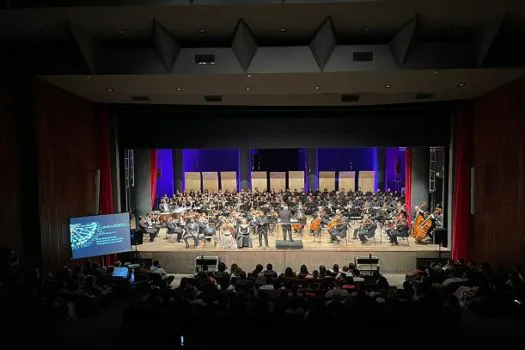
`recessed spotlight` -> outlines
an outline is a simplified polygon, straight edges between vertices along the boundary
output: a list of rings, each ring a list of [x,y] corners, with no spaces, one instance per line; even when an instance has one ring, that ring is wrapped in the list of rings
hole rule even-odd
[[[200,29],[197,31],[201,34],[205,33],[205,30],[204,29]]]
[[[467,84],[464,82],[459,82],[457,85],[457,87],[463,87]]]
[[[253,76],[251,74],[247,74],[247,77],[250,78]]]
[[[251,88],[249,87],[245,87],[245,91],[249,92],[250,90],[251,92]]]
[[[108,92],[112,92],[115,90],[112,88],[106,88],[106,91]]]
[[[184,89],[180,87],[177,87],[176,90],[178,92],[184,91]]]
[[[122,29],[118,29],[117,31],[117,35],[122,36],[124,34],[124,30]]]
[[[281,32],[283,33],[287,31],[287,29],[285,28],[281,28],[280,31]]]
[[[390,84],[385,84],[385,86],[383,86],[387,89],[389,89],[393,86]]]
[[[320,86],[315,86],[314,89],[316,90],[320,90]]]

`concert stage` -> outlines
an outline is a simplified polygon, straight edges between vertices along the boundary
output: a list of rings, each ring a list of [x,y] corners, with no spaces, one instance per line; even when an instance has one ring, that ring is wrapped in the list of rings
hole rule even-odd
[[[385,234],[377,235],[376,242],[364,245],[358,240],[348,239],[348,243],[342,241],[339,245],[335,246],[329,242],[325,235],[320,242],[314,242],[310,236],[303,236],[304,249],[275,249],[275,239],[281,239],[280,235],[269,235],[269,248],[257,248],[258,244],[257,237],[253,238],[254,248],[247,248],[232,250],[225,250],[209,244],[195,248],[185,248],[183,243],[171,243],[165,239],[165,233],[161,232],[154,242],[147,242],[137,247],[141,257],[160,261],[164,268],[171,273],[192,273],[196,256],[205,255],[217,256],[229,266],[236,262],[243,270],[252,271],[258,263],[263,264],[272,263],[276,271],[283,271],[285,267],[290,266],[295,270],[299,269],[300,265],[305,264],[310,270],[318,269],[319,265],[330,267],[334,264],[344,265],[354,261],[354,256],[367,256],[371,254],[379,257],[383,272],[394,273],[405,273],[414,270],[417,258],[450,258],[450,250],[446,248],[440,248],[437,244],[417,245],[411,237],[408,243],[402,241],[399,246],[390,246]],[[293,239],[301,239],[297,237]]]

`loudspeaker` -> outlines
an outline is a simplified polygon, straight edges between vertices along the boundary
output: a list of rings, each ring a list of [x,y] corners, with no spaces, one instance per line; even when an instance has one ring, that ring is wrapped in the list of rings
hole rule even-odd
[[[218,270],[219,258],[218,256],[206,256],[202,255],[195,258],[194,273],[196,275],[200,272],[204,270],[203,266],[206,266],[205,271],[210,272],[217,272]]]
[[[276,240],[276,249],[301,249],[303,248],[303,244],[302,240],[294,240],[293,242],[280,240]]]
[[[443,228],[439,228],[434,230],[434,240],[435,244],[441,245],[443,247],[448,247],[448,234],[447,229]]]
[[[355,262],[356,268],[360,271],[362,275],[366,275],[370,276],[373,275],[374,271],[379,271],[380,269],[380,265],[379,258],[376,256],[368,255],[370,256],[356,256],[355,258]]]

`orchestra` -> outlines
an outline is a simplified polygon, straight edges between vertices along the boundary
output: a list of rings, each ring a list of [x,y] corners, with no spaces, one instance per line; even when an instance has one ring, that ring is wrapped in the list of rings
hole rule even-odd
[[[259,247],[268,247],[268,235],[275,235],[279,230],[284,241],[294,241],[293,235],[298,235],[301,240],[304,234],[310,235],[313,240],[320,242],[325,234],[327,241],[336,245],[343,241],[347,241],[347,232],[353,232],[352,239],[358,240],[363,244],[375,241],[376,232],[385,233],[389,238],[391,245],[398,245],[398,237],[412,237],[416,244],[428,244],[434,229],[442,226],[442,209],[439,205],[431,212],[425,212],[424,202],[413,208],[413,220],[409,221],[403,198],[399,193],[389,191],[385,192],[370,192],[322,191],[260,191],[256,189],[250,192],[246,191],[234,192],[227,191],[214,193],[206,191],[201,192],[175,193],[171,198],[165,195],[160,199],[157,209],[138,219],[138,228],[150,237],[153,242],[161,228],[166,228],[166,239],[174,243],[183,243],[186,248],[198,247],[200,243],[217,245],[223,249],[241,249],[253,247],[252,235]]]

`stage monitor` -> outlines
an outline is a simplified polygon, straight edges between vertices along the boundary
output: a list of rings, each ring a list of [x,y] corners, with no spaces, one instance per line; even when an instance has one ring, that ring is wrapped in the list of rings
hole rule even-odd
[[[113,214],[70,218],[69,223],[69,231],[71,255],[71,259],[77,259],[127,252],[131,250],[130,219],[129,212]]]

